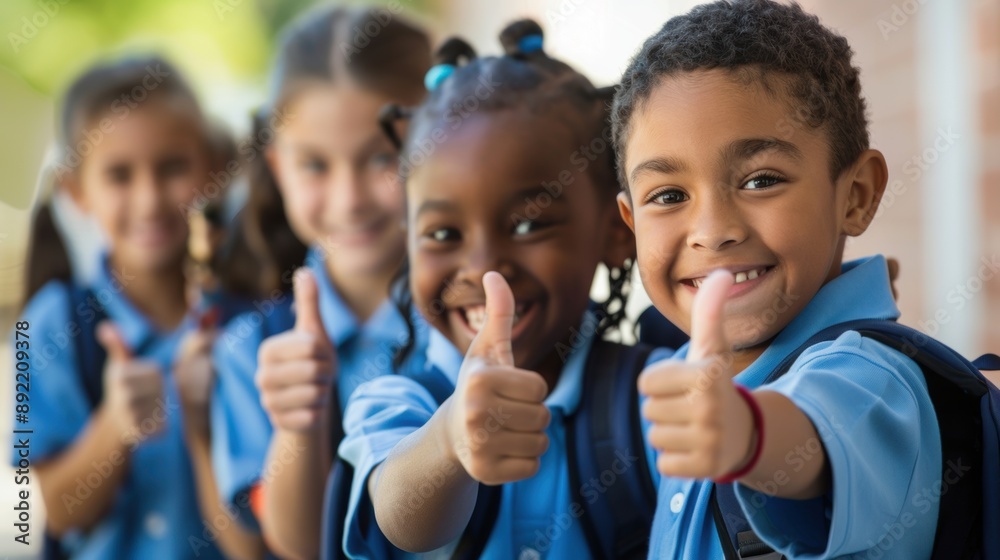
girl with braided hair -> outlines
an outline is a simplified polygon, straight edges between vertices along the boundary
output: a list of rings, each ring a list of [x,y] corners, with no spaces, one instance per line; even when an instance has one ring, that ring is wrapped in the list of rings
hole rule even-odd
[[[615,197],[619,190],[607,135],[607,108],[612,88],[599,89],[578,72],[544,52],[542,29],[530,19],[511,23],[502,33],[503,56],[478,57],[467,43],[457,38],[444,42],[427,77],[428,99],[416,109],[389,107],[383,113],[386,131],[398,141],[394,120],[408,118],[401,164],[408,206],[408,268],[398,285],[403,304],[416,308],[432,328],[423,373],[382,376],[358,388],[347,406],[341,456],[356,467],[343,543],[349,557],[405,558],[410,551],[455,558],[571,558],[644,556],[650,520],[639,515],[629,530],[601,540],[593,528],[609,498],[623,495],[630,485],[580,477],[579,449],[603,458],[595,440],[576,437],[577,418],[586,417],[632,426],[641,434],[634,380],[652,352],[602,340],[623,318],[635,241],[616,213]],[[640,434],[635,445],[615,446],[605,474],[638,481],[640,472],[649,479],[652,455],[643,454]],[[590,404],[601,383],[624,378],[625,407],[596,412]],[[609,269],[611,296],[601,304],[591,302],[589,292],[600,263]],[[625,498],[631,514],[642,509]]]

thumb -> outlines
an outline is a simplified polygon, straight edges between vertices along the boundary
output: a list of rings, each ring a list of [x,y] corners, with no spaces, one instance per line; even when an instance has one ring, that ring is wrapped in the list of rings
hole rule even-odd
[[[513,366],[514,362],[511,345],[511,333],[515,307],[515,301],[511,289],[502,275],[494,271],[489,271],[483,277],[483,285],[486,297],[486,318],[485,323],[471,344],[467,356],[477,356],[485,359],[493,365],[508,366]]]
[[[132,358],[132,353],[116,326],[111,321],[105,320],[98,325],[96,333],[96,337],[99,343],[108,353],[109,360],[114,361],[127,361]]]
[[[691,343],[688,354],[688,361],[694,361],[731,350],[725,338],[724,325],[724,306],[728,292],[734,281],[734,277],[730,272],[723,270],[717,270],[708,275],[699,288],[695,296],[692,310]]]
[[[312,271],[306,268],[300,268],[295,272],[294,281],[295,313],[296,319],[294,330],[301,332],[306,332],[320,337],[324,340],[328,339],[321,317],[319,302],[319,291],[316,279]]]

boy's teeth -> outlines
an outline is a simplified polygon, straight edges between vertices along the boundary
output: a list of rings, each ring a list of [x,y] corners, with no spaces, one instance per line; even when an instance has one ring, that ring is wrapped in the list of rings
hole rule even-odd
[[[752,280],[757,278],[763,273],[765,269],[756,269],[748,271],[735,274],[735,283],[741,283],[748,280]]]
[[[735,284],[737,284],[750,280],[756,279],[766,271],[766,269],[755,269],[750,271],[740,272],[735,274]],[[704,279],[693,279],[692,283],[697,290],[703,284]]]

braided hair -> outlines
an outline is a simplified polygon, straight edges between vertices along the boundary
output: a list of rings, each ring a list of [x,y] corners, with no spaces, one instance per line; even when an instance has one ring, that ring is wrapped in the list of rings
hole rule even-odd
[[[611,141],[609,107],[615,91],[615,87],[597,88],[584,76],[565,63],[549,56],[543,48],[544,34],[538,23],[528,18],[510,23],[499,35],[504,55],[480,57],[466,41],[456,37],[450,38],[439,47],[434,56],[434,64],[424,80],[429,93],[422,105],[412,108],[389,105],[381,113],[381,127],[401,151],[400,174],[403,181],[428,157],[421,147],[426,145],[428,138],[441,137],[441,133],[457,128],[469,115],[513,109],[539,114],[558,112],[582,144],[591,146],[598,155],[585,169],[610,205],[620,191]],[[632,263],[630,258],[622,267],[609,267],[610,296],[597,309],[597,337],[618,327],[625,316],[625,309],[629,293]],[[408,267],[404,265],[394,282],[393,295],[405,317],[412,304]],[[395,126],[402,119],[409,119],[408,133],[403,139]],[[396,358],[401,362],[412,347],[408,346]]]

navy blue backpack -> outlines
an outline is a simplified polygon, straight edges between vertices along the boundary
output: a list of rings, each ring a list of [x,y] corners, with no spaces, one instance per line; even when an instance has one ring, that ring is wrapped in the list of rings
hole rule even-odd
[[[903,353],[919,365],[925,377],[939,425],[942,447],[942,472],[951,464],[961,464],[971,468],[942,494],[932,559],[1000,559],[1000,408],[1000,389],[985,379],[980,370],[1000,370],[1000,357],[989,353],[971,363],[950,348],[916,330],[889,320],[857,320],[834,325],[816,334],[785,358],[765,380],[765,385],[786,374],[799,354],[817,343],[834,340],[847,331],[854,331]],[[715,485],[713,500],[713,511],[717,529],[727,560],[751,559],[766,560],[783,558],[754,534],[736,498],[733,484]]]
[[[600,478],[619,458],[616,451],[626,449],[639,456],[636,466],[625,471],[607,491],[576,500],[584,507],[580,518],[593,558],[612,560],[646,559],[655,503],[656,491],[645,454],[644,439],[639,420],[636,381],[653,347],[645,345],[628,346],[596,339],[585,368],[584,389],[577,412],[567,419],[567,441],[571,489],[581,489],[583,481]],[[339,457],[328,478],[324,505],[323,538],[321,558],[331,560],[345,558],[342,548],[344,523],[354,469]],[[473,560],[480,557],[493,527],[500,505],[502,486],[480,485],[475,509],[454,553],[452,560]],[[429,368],[415,377],[434,397],[440,405],[454,391],[450,381],[437,371]]]

